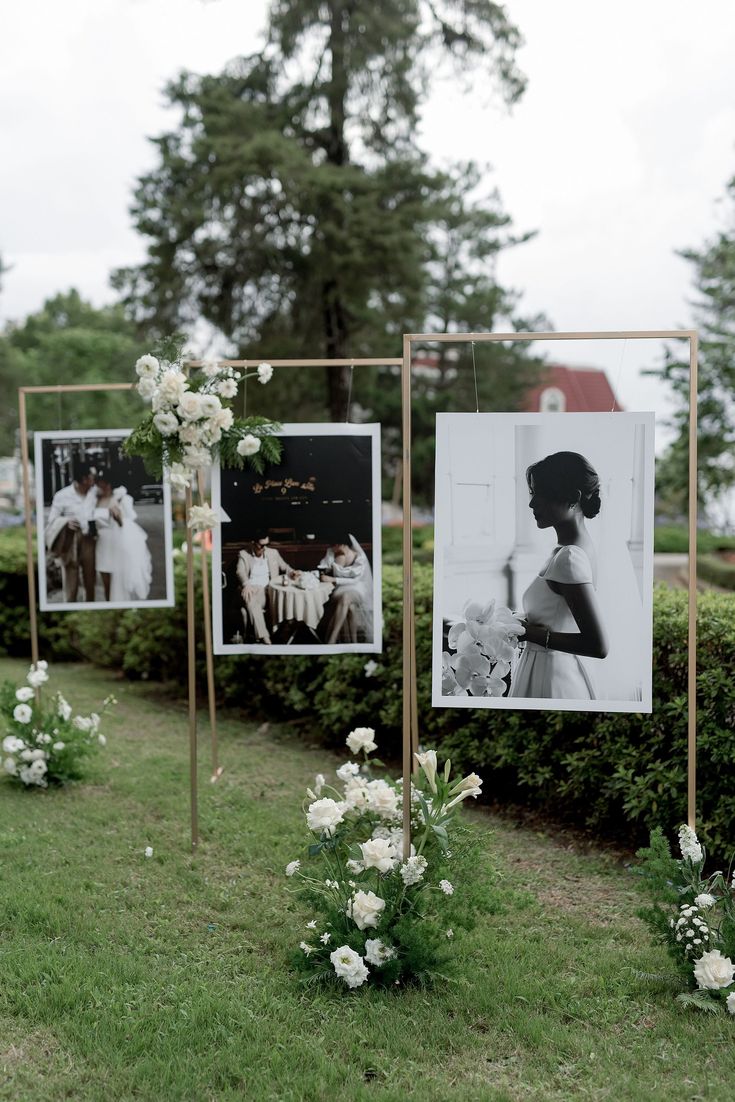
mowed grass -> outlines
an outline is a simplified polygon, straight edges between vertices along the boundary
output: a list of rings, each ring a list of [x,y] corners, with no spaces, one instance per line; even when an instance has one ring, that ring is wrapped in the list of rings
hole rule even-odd
[[[486,906],[471,932],[456,932],[457,969],[452,981],[431,990],[359,991],[342,994],[302,986],[288,968],[288,955],[302,938],[310,915],[288,891],[283,866],[303,851],[301,796],[316,771],[329,772],[339,760],[313,744],[300,728],[258,726],[223,716],[220,729],[223,778],[211,786],[204,716],[200,760],[202,846],[193,858],[188,849],[187,711],[152,685],[132,685],[85,666],[56,667],[52,687],[62,687],[78,709],[90,709],[112,689],[121,703],[107,726],[109,741],[88,784],[46,793],[26,793],[0,783],[0,1098],[37,1102],[61,1100],[400,1099],[410,1093],[419,1100],[732,1099],[735,1093],[735,1021],[680,1010],[670,995],[636,978],[634,972],[666,970],[666,960],[633,916],[637,898],[628,873],[608,857],[571,852],[553,840],[477,813],[472,816],[489,857],[481,862]],[[0,675],[22,679],[26,666],[3,659]]]

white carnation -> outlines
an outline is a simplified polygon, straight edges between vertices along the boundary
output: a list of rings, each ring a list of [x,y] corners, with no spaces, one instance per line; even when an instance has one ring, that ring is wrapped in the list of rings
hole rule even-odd
[[[256,454],[260,449],[262,441],[252,434],[247,434],[239,440],[236,449],[239,455],[246,457]]]
[[[258,365],[257,372],[259,382],[264,385],[269,382],[273,374],[273,368],[268,362],[263,362]]]
[[[179,427],[179,422],[177,418],[173,413],[166,411],[162,411],[155,414],[153,418],[154,425],[162,436],[168,436],[174,434]]]
[[[350,762],[346,762],[336,770],[337,777],[343,782],[348,783],[352,777],[356,776],[360,771],[360,767],[358,764]]]
[[[354,753],[358,753],[362,750],[366,755],[377,748],[377,744],[374,739],[375,733],[374,729],[366,727],[359,727],[350,732],[346,739],[346,743],[349,749]]]
[[[183,373],[177,368],[170,367],[162,375],[158,385],[158,393],[161,403],[173,406],[180,402],[184,394],[188,388],[188,383]]]
[[[230,378],[228,378],[221,381],[217,386],[217,391],[223,398],[230,399],[235,397],[237,393],[237,384],[235,380]]]
[[[348,945],[344,945],[330,953],[330,958],[337,976],[344,979],[350,988],[361,986],[367,979],[369,972],[364,963],[363,959]]]
[[[384,900],[371,891],[357,890],[347,905],[346,912],[353,920],[360,930],[368,928],[377,927],[386,904]]]
[[[15,721],[22,724],[26,724],[30,723],[32,716],[32,710],[26,703],[16,705],[13,712],[13,717]]]
[[[160,366],[157,358],[151,355],[144,355],[137,360],[135,366],[136,373],[141,379],[145,378],[152,379],[157,375]]]
[[[17,700],[22,703],[26,703],[32,699],[35,694],[32,688],[25,686],[18,689],[15,695]]]
[[[368,868],[375,868],[382,873],[386,873],[392,870],[398,863],[398,855],[392,843],[386,839],[374,838],[360,844],[364,866]]]

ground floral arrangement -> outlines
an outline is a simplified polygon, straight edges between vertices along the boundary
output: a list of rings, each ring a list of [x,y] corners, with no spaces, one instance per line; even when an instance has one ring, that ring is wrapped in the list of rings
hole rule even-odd
[[[253,372],[243,373],[214,361],[205,361],[200,370],[188,374],[183,368],[183,345],[172,338],[162,343],[160,357],[149,354],[140,357],[135,366],[138,393],[152,408],[127,439],[125,449],[129,455],[141,457],[150,473],[160,478],[166,469],[172,485],[182,488],[189,486],[197,472],[217,463],[227,467],[242,468],[246,462],[262,474],[266,463],[278,463],[282,450],[280,439],[274,435],[282,426],[264,417],[235,418],[232,406],[240,382],[252,377],[265,386],[270,380],[274,371],[269,363],[261,363]],[[189,526],[199,531],[214,527],[218,520],[208,504],[202,503],[190,511]]]
[[[518,645],[518,639],[524,630],[523,624],[510,609],[492,601],[486,606],[470,601],[465,604],[463,611],[464,620],[454,623],[449,629],[447,643],[448,649],[443,652],[442,695],[463,696],[502,696],[507,688],[505,679],[510,671],[511,660]]]
[[[44,660],[30,666],[25,686],[17,688],[8,682],[0,687],[0,706],[5,722],[6,734],[2,742],[4,772],[15,782],[26,788],[44,788],[83,778],[85,761],[107,742],[100,728],[103,714],[117,701],[110,695],[104,700],[99,713],[86,715],[75,714],[71,705],[59,691],[52,695],[49,705],[43,705],[44,685],[49,681],[48,666]]]
[[[450,956],[455,925],[464,923],[468,907],[452,880],[475,848],[471,833],[457,822],[457,810],[464,799],[480,795],[482,780],[474,774],[453,781],[449,761],[439,773],[435,751],[415,755],[421,768],[420,781],[411,789],[411,832],[415,842],[404,859],[402,822],[403,782],[373,775],[383,764],[369,755],[377,748],[373,728],[356,728],[347,736],[347,747],[361,762],[348,761],[336,770],[337,784],[330,784],[319,774],[304,804],[306,823],[312,835],[307,858],[290,862],[285,871],[317,916],[306,921],[304,936],[293,960],[311,981],[325,980],[349,990],[368,984],[384,986],[437,980]]]
[[[715,1012],[724,1007],[735,1016],[735,876],[730,868],[727,875],[718,870],[703,878],[706,851],[690,827],[684,825],[679,828],[680,859],[675,858],[662,831],[658,828],[651,834],[650,845],[637,853],[643,862],[639,870],[642,884],[652,897],[652,904],[639,912],[657,940],[665,945],[676,966],[675,980],[689,988],[676,997],[687,1006]],[[668,976],[647,977],[667,981]]]

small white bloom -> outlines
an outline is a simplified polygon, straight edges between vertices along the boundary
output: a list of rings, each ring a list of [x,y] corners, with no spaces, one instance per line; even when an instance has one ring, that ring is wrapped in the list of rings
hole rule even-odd
[[[3,751],[9,754],[23,750],[25,746],[24,740],[14,735],[8,735],[3,740],[2,747]]]
[[[735,967],[730,959],[723,956],[719,950],[712,950],[705,953],[695,963],[693,971],[699,988],[715,990],[730,986],[735,976]]]
[[[140,357],[136,362],[135,367],[136,374],[141,378],[154,378],[158,372],[160,366],[157,358],[149,354]]]
[[[375,733],[374,729],[366,727],[359,727],[350,732],[346,739],[346,743],[349,749],[354,753],[358,753],[362,750],[366,754],[370,753],[378,747],[374,737]]]
[[[314,789],[318,797],[326,782],[324,775],[318,772],[315,777]]]
[[[219,362],[214,359],[205,359],[201,365],[203,373],[209,378],[216,376],[220,370]]]
[[[209,419],[213,418],[222,411],[221,401],[216,394],[205,394],[200,396],[200,408],[201,416]]]
[[[207,503],[197,506],[195,505],[190,507],[188,516],[187,527],[195,531],[204,531],[214,528],[218,523],[218,513]]]
[[[362,778],[353,778],[345,785],[344,796],[346,804],[351,808],[361,810],[365,810],[368,805],[368,793],[367,784]]]
[[[71,705],[66,700],[59,692],[57,699],[57,715],[65,721],[68,721],[71,715],[72,711]]]
[[[339,887],[339,882],[334,880],[326,879],[325,881],[325,885],[327,888],[338,889]]]
[[[105,746],[107,742],[106,736],[102,733],[98,733],[98,745]]]
[[[75,716],[71,724],[78,730],[86,732],[91,731],[92,727],[92,720],[89,718],[81,716]]]
[[[204,443],[203,438],[205,434],[205,426],[198,423],[191,422],[187,422],[178,429],[178,434],[179,440],[182,444],[190,446],[199,447]]]
[[[716,904],[717,900],[716,897],[709,893],[702,893],[695,898],[694,902],[698,908],[705,909],[711,907]],[[695,919],[694,923],[702,924],[701,920]]]
[[[7,773],[11,775],[16,775],[17,771],[17,765],[14,759],[10,757],[7,757],[4,762],[4,768]]]
[[[188,383],[182,371],[174,366],[165,370],[160,379],[158,387],[158,394],[162,404],[175,405],[180,402],[181,398],[188,388]]]
[[[372,927],[377,927],[386,904],[384,900],[371,891],[358,890],[353,895],[346,908],[346,912],[353,920],[360,930]]]
[[[47,671],[48,667],[48,662],[45,660],[40,660],[35,664],[35,669],[43,671]],[[31,669],[34,668],[32,665]]]
[[[29,769],[30,775],[36,780],[44,775],[47,771],[47,765],[45,760],[38,758],[31,762]]]
[[[220,408],[219,410],[212,419],[212,424],[219,430],[228,430],[231,428],[234,421],[234,415],[231,409],[227,408]]]
[[[195,421],[203,416],[203,397],[195,392],[187,391],[182,393],[176,410],[177,414],[186,421]]]
[[[208,448],[200,446],[188,446],[184,449],[183,460],[184,466],[188,469],[194,471],[210,466],[212,461]]]
[[[273,368],[268,362],[263,362],[258,365],[257,371],[258,381],[264,385],[269,382],[273,374]]]
[[[147,858],[151,858],[153,855],[153,849],[151,846],[147,846],[144,852],[144,856]]]
[[[307,957],[314,951],[314,947],[310,945],[304,941],[302,941],[299,946],[306,955]]]
[[[311,929],[315,929],[317,926],[317,920],[315,919],[306,923],[306,928]]]
[[[26,747],[20,751],[20,759],[26,762],[29,762],[33,760],[33,752],[30,748]]]
[[[45,751],[39,748],[30,751],[30,761],[42,761],[46,759],[47,755]]]
[[[450,927],[446,932],[446,936],[448,939],[452,939],[454,937],[454,933],[452,929]]]
[[[368,783],[366,787],[368,808],[386,819],[395,819],[400,817],[399,800],[397,790],[381,778]]]
[[[226,399],[230,399],[235,397],[237,393],[237,384],[235,380],[231,378],[228,378],[221,381],[217,386],[217,390],[220,395]]]
[[[453,894],[454,889],[451,883],[447,879],[442,879],[439,884],[440,889],[444,894],[449,896]]]
[[[373,659],[369,659],[365,664],[363,668],[365,677],[370,677],[374,676],[377,671],[379,667],[377,662]]]
[[[409,857],[405,863],[400,866],[400,874],[406,887],[420,882],[427,867],[427,860],[421,855]]]
[[[288,863],[285,869],[285,875],[288,877],[292,877],[300,868],[301,863],[300,860],[295,860]]]
[[[325,945],[329,942],[331,938],[331,934],[328,932],[324,932],[320,937],[320,941]]]
[[[384,944],[381,939],[366,939],[365,948],[365,960],[373,965],[380,966],[390,960],[397,956],[396,950],[393,948]]]
[[[336,770],[337,777],[342,781],[346,783],[354,776],[360,773],[360,767],[358,764],[350,762],[346,762]]]
[[[191,473],[182,463],[172,463],[168,471],[168,476],[172,485],[184,489],[191,483]]]
[[[735,1015],[735,991],[727,996],[726,1003],[726,1007],[730,1014]]]
[[[431,792],[436,794],[437,790],[436,783],[437,761],[436,751],[430,750],[423,753],[415,753],[414,755],[419,765],[423,770],[426,776]]]
[[[696,834],[688,825],[684,824],[679,829],[679,842],[682,858],[691,860],[692,862],[697,863],[701,861],[703,857],[703,852],[701,846],[698,841]]]
[[[365,867],[364,862],[353,859],[348,859],[346,864],[347,869],[354,874],[358,874],[364,871]]]
[[[32,716],[32,710],[26,703],[16,705],[13,712],[13,717],[15,721],[22,724],[26,724],[30,723]]]
[[[155,381],[151,378],[144,377],[137,384],[136,389],[140,397],[145,401],[151,401],[156,391]]]
[[[329,798],[322,798],[311,804],[307,811],[307,826],[318,835],[326,834],[329,838],[333,835],[336,828],[343,820],[346,805]]]
[[[26,703],[35,697],[34,691],[31,687],[24,686],[17,690],[15,695],[17,700],[22,703]]]
[[[179,423],[178,419],[173,413],[166,411],[160,411],[154,415],[153,420],[155,426],[162,436],[169,436],[175,433],[179,427]]]
[[[256,454],[260,450],[261,444],[261,440],[252,434],[248,433],[239,440],[236,449],[239,455],[246,457]]]
[[[350,989],[360,986],[366,981],[369,972],[360,956],[348,945],[343,945],[329,955],[336,974],[345,980]]]
[[[58,741],[53,744],[52,750],[59,752],[65,748],[65,743],[62,741]]]

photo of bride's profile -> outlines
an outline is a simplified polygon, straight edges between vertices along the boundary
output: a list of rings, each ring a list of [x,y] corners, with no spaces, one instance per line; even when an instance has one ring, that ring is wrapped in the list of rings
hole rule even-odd
[[[652,414],[454,414],[437,417],[437,464],[434,656],[433,703],[460,706],[650,711],[653,457]]]

